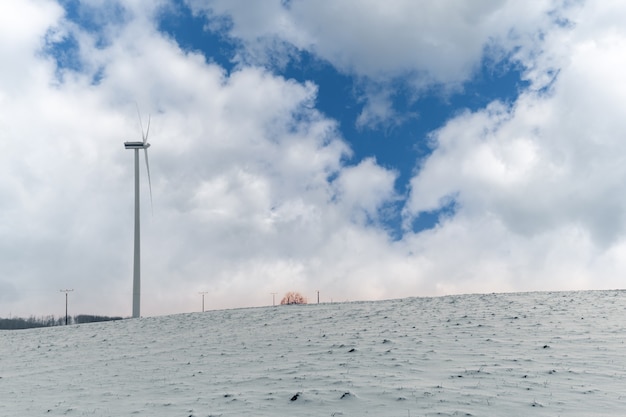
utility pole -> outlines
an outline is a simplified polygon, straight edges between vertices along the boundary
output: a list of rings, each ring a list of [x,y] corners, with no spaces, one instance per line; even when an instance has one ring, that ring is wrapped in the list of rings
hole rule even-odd
[[[208,294],[208,291],[203,291],[198,293],[202,295],[202,312],[205,312],[205,306],[204,302],[205,298],[205,294]]]
[[[74,291],[73,289],[63,289],[65,290],[60,290],[60,292],[64,292],[65,294],[66,301],[65,306],[65,325],[68,325],[68,293]]]
[[[317,304],[321,303],[320,302],[320,298],[319,296],[320,292],[321,291],[317,290]]]
[[[274,292],[273,292],[269,294],[273,295],[272,296],[273,304],[271,305],[275,306],[275,295],[278,293]]]

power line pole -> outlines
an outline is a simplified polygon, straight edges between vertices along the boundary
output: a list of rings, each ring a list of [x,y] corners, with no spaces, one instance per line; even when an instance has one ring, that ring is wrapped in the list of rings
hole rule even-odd
[[[206,311],[205,310],[205,304],[204,302],[205,298],[205,294],[208,294],[208,291],[203,291],[198,293],[202,295],[202,312]]]
[[[63,289],[65,290],[60,290],[60,292],[64,292],[65,294],[66,301],[65,306],[65,325],[68,325],[68,293],[74,291],[73,289]]]
[[[272,298],[273,302],[272,305],[275,306],[275,295],[278,293],[273,292],[269,294],[273,295],[272,296]]]

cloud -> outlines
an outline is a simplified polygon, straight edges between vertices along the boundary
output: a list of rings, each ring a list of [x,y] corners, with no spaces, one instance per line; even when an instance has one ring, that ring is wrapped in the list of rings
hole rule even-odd
[[[420,3],[409,1],[397,1],[382,3],[374,1],[313,2],[297,1],[287,2],[275,1],[253,6],[243,1],[194,0],[188,2],[196,11],[208,13],[210,18],[226,17],[231,21],[226,28],[230,36],[242,40],[248,50],[271,49],[274,44],[271,40],[276,39],[289,43],[299,49],[309,50],[343,71],[374,79],[392,77],[409,73],[421,74],[425,80],[446,84],[464,82],[480,62],[486,45],[494,38],[507,36],[513,26],[522,27],[544,15],[548,5],[525,7],[523,14],[517,14],[520,10],[515,2],[499,1],[481,1],[469,5],[451,1]]]
[[[623,285],[622,263],[616,254],[622,252],[624,243],[626,200],[622,191],[626,172],[623,164],[625,125],[619,105],[626,97],[622,74],[626,66],[623,52],[626,48],[626,34],[618,21],[625,11],[615,4],[612,11],[592,5],[573,14],[570,27],[546,34],[541,53],[526,74],[532,86],[510,105],[497,102],[476,112],[462,112],[431,135],[435,148],[411,181],[411,193],[404,212],[411,219],[426,211],[436,210],[453,198],[457,205],[455,215],[443,220],[437,228],[425,233],[423,237],[451,243],[446,253],[461,252],[468,259],[453,259],[452,263],[464,269],[463,288],[473,287],[472,281],[479,277],[499,277],[492,287],[531,288],[543,282],[555,287],[591,288]],[[433,260],[436,243],[428,243],[426,251]],[[549,74],[553,74],[551,82],[546,83]]]
[[[154,22],[132,8],[121,10],[126,19],[104,24],[95,33],[57,15],[40,26],[21,47],[29,51],[29,67],[37,68],[37,72],[21,74],[25,88],[17,95],[4,88],[2,181],[5,248],[1,260],[6,272],[1,285],[18,288],[13,313],[31,314],[25,300],[31,300],[43,310],[56,304],[51,293],[61,288],[74,287],[75,309],[99,309],[93,312],[123,314],[130,296],[132,229],[132,154],[124,150],[121,142],[140,138],[135,101],[144,115],[152,114],[150,155],[155,214],[151,217],[145,175],[142,179],[143,294],[145,314],[186,310],[195,290],[212,288],[225,299],[214,306],[233,306],[234,297],[247,306],[258,304],[265,293],[313,279],[309,266],[337,230],[353,225],[352,217],[364,213],[373,218],[393,188],[393,176],[370,160],[345,172],[344,160],[352,152],[337,130],[337,124],[315,110],[316,85],[302,84],[276,76],[258,67],[243,67],[229,74],[196,53],[182,51],[175,43],[155,31]],[[81,65],[65,68],[47,48],[46,37],[48,33],[56,33],[52,43],[76,38],[72,52]],[[365,184],[371,180],[379,185],[369,191]],[[11,50],[2,62],[11,62]]]
[[[336,189],[336,199],[340,205],[344,207],[349,215],[356,215],[360,218],[359,223],[378,220],[380,208],[393,201],[395,196],[394,183],[397,176],[394,172],[385,169],[377,165],[375,159],[367,158],[356,166],[343,169],[340,175],[334,182]]]
[[[54,1],[43,1],[38,4],[29,1],[8,3],[2,5],[2,15],[0,19],[0,55],[5,58],[4,62],[11,62],[3,70],[3,75],[0,81],[2,87],[0,100],[4,101],[8,99],[10,94],[16,94],[26,87],[26,82],[41,75],[41,65],[35,65],[38,60],[34,52],[43,46],[45,37],[49,30],[61,18],[63,11]]]
[[[321,289],[322,300],[372,299],[449,293],[620,287],[625,272],[623,140],[626,127],[620,110],[626,94],[623,78],[626,42],[621,5],[577,4],[563,12],[564,21],[547,12],[558,5],[519,5],[515,2],[482,2],[478,6],[424,5],[396,2],[384,10],[327,2],[267,3],[254,19],[257,6],[235,2],[202,3],[203,9],[233,21],[219,21],[253,53],[255,39],[310,50],[359,82],[364,77],[380,84],[380,100],[385,103],[385,80],[410,74],[415,90],[440,83],[453,89],[469,78],[486,54],[519,62],[529,86],[513,102],[496,102],[476,111],[462,110],[429,136],[434,150],[420,161],[405,199],[395,190],[399,175],[393,166],[381,166],[374,157],[348,163],[352,153],[338,123],[316,110],[317,85],[283,78],[270,69],[244,60],[230,74],[201,54],[181,49],[173,39],[157,31],[157,17],[175,4],[146,2],[116,3],[112,10],[125,18],[81,25],[54,2],[26,1],[0,5],[0,58],[5,65],[0,78],[0,258],[4,315],[58,312],[64,301],[58,289],[73,288],[70,304],[76,312],[124,315],[130,312],[132,256],[133,161],[121,143],[141,137],[134,104],[152,117],[150,156],[155,215],[150,214],[146,179],[142,172],[143,313],[147,315],[197,310],[193,302],[198,291],[212,291],[206,303],[211,308],[269,304],[270,292],[294,290],[309,294]],[[389,206],[401,206],[408,227],[403,236],[391,238],[383,224]],[[413,231],[409,226],[419,215],[450,204],[456,203],[431,230]],[[407,115],[387,112],[383,104],[369,121]],[[75,60],[71,66],[58,59],[59,45]],[[104,3],[79,4],[85,14],[97,11]]]
[[[359,127],[376,128],[402,122],[390,98],[398,85],[416,95],[435,89],[444,94],[461,89],[477,73],[484,61],[500,61],[511,59],[529,65],[541,51],[540,35],[561,25],[567,2],[540,2],[528,4],[505,0],[490,0],[467,3],[452,1],[415,2],[408,0],[386,2],[357,0],[336,2],[283,1],[277,0],[252,5],[245,1],[203,0],[186,0],[196,13],[206,15],[211,29],[223,32],[242,45],[236,58],[245,64],[285,64],[300,51],[306,51],[327,62],[343,73],[356,76],[364,108],[356,122]]]
[[[619,179],[625,174],[618,159],[623,147],[618,135],[626,128],[616,104],[625,96],[619,74],[626,63],[619,53],[626,44],[613,36],[609,40],[596,33],[594,43],[581,39],[559,47],[568,49],[568,60],[562,63],[558,77],[547,93],[530,91],[521,95],[512,107],[494,103],[486,109],[472,113],[467,112],[450,121],[432,136],[438,147],[424,164],[419,174],[413,180],[413,192],[407,208],[412,213],[438,208],[446,195],[457,194],[463,209],[478,212],[489,210],[501,216],[511,228],[529,232],[569,222],[579,222],[601,241],[620,234],[623,200],[619,195]]]

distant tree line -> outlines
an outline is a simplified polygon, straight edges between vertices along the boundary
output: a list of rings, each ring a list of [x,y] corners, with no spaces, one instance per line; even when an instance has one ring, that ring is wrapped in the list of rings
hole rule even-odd
[[[65,315],[57,318],[51,315],[47,316],[37,317],[31,316],[28,318],[12,317],[14,318],[0,318],[0,330],[13,330],[35,328],[58,326],[65,325]],[[72,317],[68,316],[68,324],[81,324],[85,323],[109,321],[122,319],[122,317],[118,317],[90,315],[81,314]]]
[[[113,317],[109,316],[86,315],[76,315],[78,316],[74,316],[74,323],[77,324],[85,323],[100,322],[107,321],[122,320],[123,318],[122,317],[114,316]]]

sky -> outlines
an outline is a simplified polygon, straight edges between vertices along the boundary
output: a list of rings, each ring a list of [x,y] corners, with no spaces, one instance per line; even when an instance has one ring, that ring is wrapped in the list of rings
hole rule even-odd
[[[145,129],[150,117],[149,143],[150,185],[141,159],[142,316],[199,311],[204,291],[206,309],[264,306],[288,291],[299,291],[313,301],[350,301],[471,293],[625,288],[626,284],[626,128],[623,105],[626,101],[626,3],[619,1],[477,1],[270,0],[255,2],[239,0],[13,0],[0,2],[0,317],[65,314],[65,289],[69,289],[70,314],[130,315],[132,306],[134,159],[122,142],[142,140],[138,109]]]

